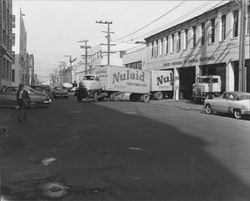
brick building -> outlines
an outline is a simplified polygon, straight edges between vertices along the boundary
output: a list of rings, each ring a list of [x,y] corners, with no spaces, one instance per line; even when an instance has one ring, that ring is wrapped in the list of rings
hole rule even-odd
[[[0,88],[7,85],[11,85],[12,81],[12,62],[13,58],[12,53],[12,0],[0,0]]]

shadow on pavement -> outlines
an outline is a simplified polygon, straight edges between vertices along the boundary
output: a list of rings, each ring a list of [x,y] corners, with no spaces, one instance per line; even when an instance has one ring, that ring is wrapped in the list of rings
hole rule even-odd
[[[40,200],[47,199],[42,186],[49,182],[57,182],[69,187],[59,200],[82,200],[169,200],[216,201],[241,201],[250,199],[249,186],[245,185],[237,176],[223,167],[205,151],[206,143],[200,139],[184,133],[169,125],[140,116],[122,113],[96,104],[77,103],[72,101],[71,104],[53,104],[52,110],[28,111],[29,118],[26,122],[10,124],[9,137],[0,152],[2,179],[2,194],[13,200]],[[52,156],[58,160],[47,166],[41,164],[41,160]]]

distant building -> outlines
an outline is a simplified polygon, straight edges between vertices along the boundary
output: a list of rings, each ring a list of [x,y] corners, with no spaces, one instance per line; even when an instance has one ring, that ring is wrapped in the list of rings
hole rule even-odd
[[[72,72],[71,68],[63,68],[65,69],[61,69],[59,73],[60,81],[60,83],[66,83],[64,82],[71,83],[72,83]]]
[[[221,6],[206,12],[198,16],[166,29],[148,36],[145,40],[147,45],[146,52],[146,69],[153,70],[172,70],[174,73],[174,78],[175,98],[191,98],[192,94],[192,84],[196,82],[197,75],[220,75],[222,80],[222,91],[238,91],[239,71],[239,38],[241,21],[240,20],[240,11],[239,6],[234,0]],[[250,8],[248,0],[247,25],[245,47],[245,52],[247,79],[247,91],[250,92],[250,40]]]
[[[27,84],[25,85],[30,85],[32,80],[32,75],[34,75],[34,56],[29,54],[27,51],[27,33],[24,22],[23,16],[25,16],[20,9],[14,16],[15,21],[13,21],[14,26],[13,29],[13,52],[15,56],[14,62],[12,66],[13,76],[13,83],[14,85],[18,85],[20,83]]]
[[[12,63],[13,59],[12,52],[12,0],[0,0],[0,89],[4,86],[11,85],[12,81]]]
[[[105,66],[108,64],[107,45],[101,45],[101,44],[92,48],[90,52],[91,57],[90,64],[90,70],[89,70],[91,73],[91,70],[95,69],[96,66]],[[112,46],[111,50],[110,59],[110,65],[115,66],[123,66],[123,57],[126,53],[126,51],[138,45],[130,44],[116,44],[116,46]]]
[[[125,53],[123,57],[123,66],[126,68],[138,69],[141,70],[145,68],[145,64],[146,48],[144,45],[143,47],[141,47],[137,48],[132,51]]]

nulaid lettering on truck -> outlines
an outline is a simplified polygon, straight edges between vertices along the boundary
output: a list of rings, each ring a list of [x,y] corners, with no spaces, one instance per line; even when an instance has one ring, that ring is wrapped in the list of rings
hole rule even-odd
[[[171,72],[169,76],[164,76],[162,75],[156,78],[157,80],[157,86],[161,85],[168,82],[172,81],[172,74]]]
[[[144,72],[140,73],[138,72],[140,71],[136,71],[136,73],[130,72],[130,70],[127,70],[126,73],[119,73],[121,72],[115,73],[113,75],[113,84],[117,82],[128,80],[138,80],[144,82],[145,82],[145,74]]]

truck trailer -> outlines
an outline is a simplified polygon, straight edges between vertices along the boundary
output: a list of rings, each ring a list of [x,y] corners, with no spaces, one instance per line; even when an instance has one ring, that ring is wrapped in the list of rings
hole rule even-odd
[[[149,102],[151,96],[158,100],[162,99],[167,93],[171,94],[173,89],[172,84],[172,76],[171,71],[149,71],[136,69],[126,68],[114,66],[105,66],[103,67],[96,67],[93,74],[89,75],[85,75],[83,80],[79,82],[79,87],[77,93],[77,97],[78,101],[82,101],[83,98],[93,99],[95,102],[103,99],[108,98],[113,101],[116,101],[121,93],[130,93],[130,101],[136,101]]]

